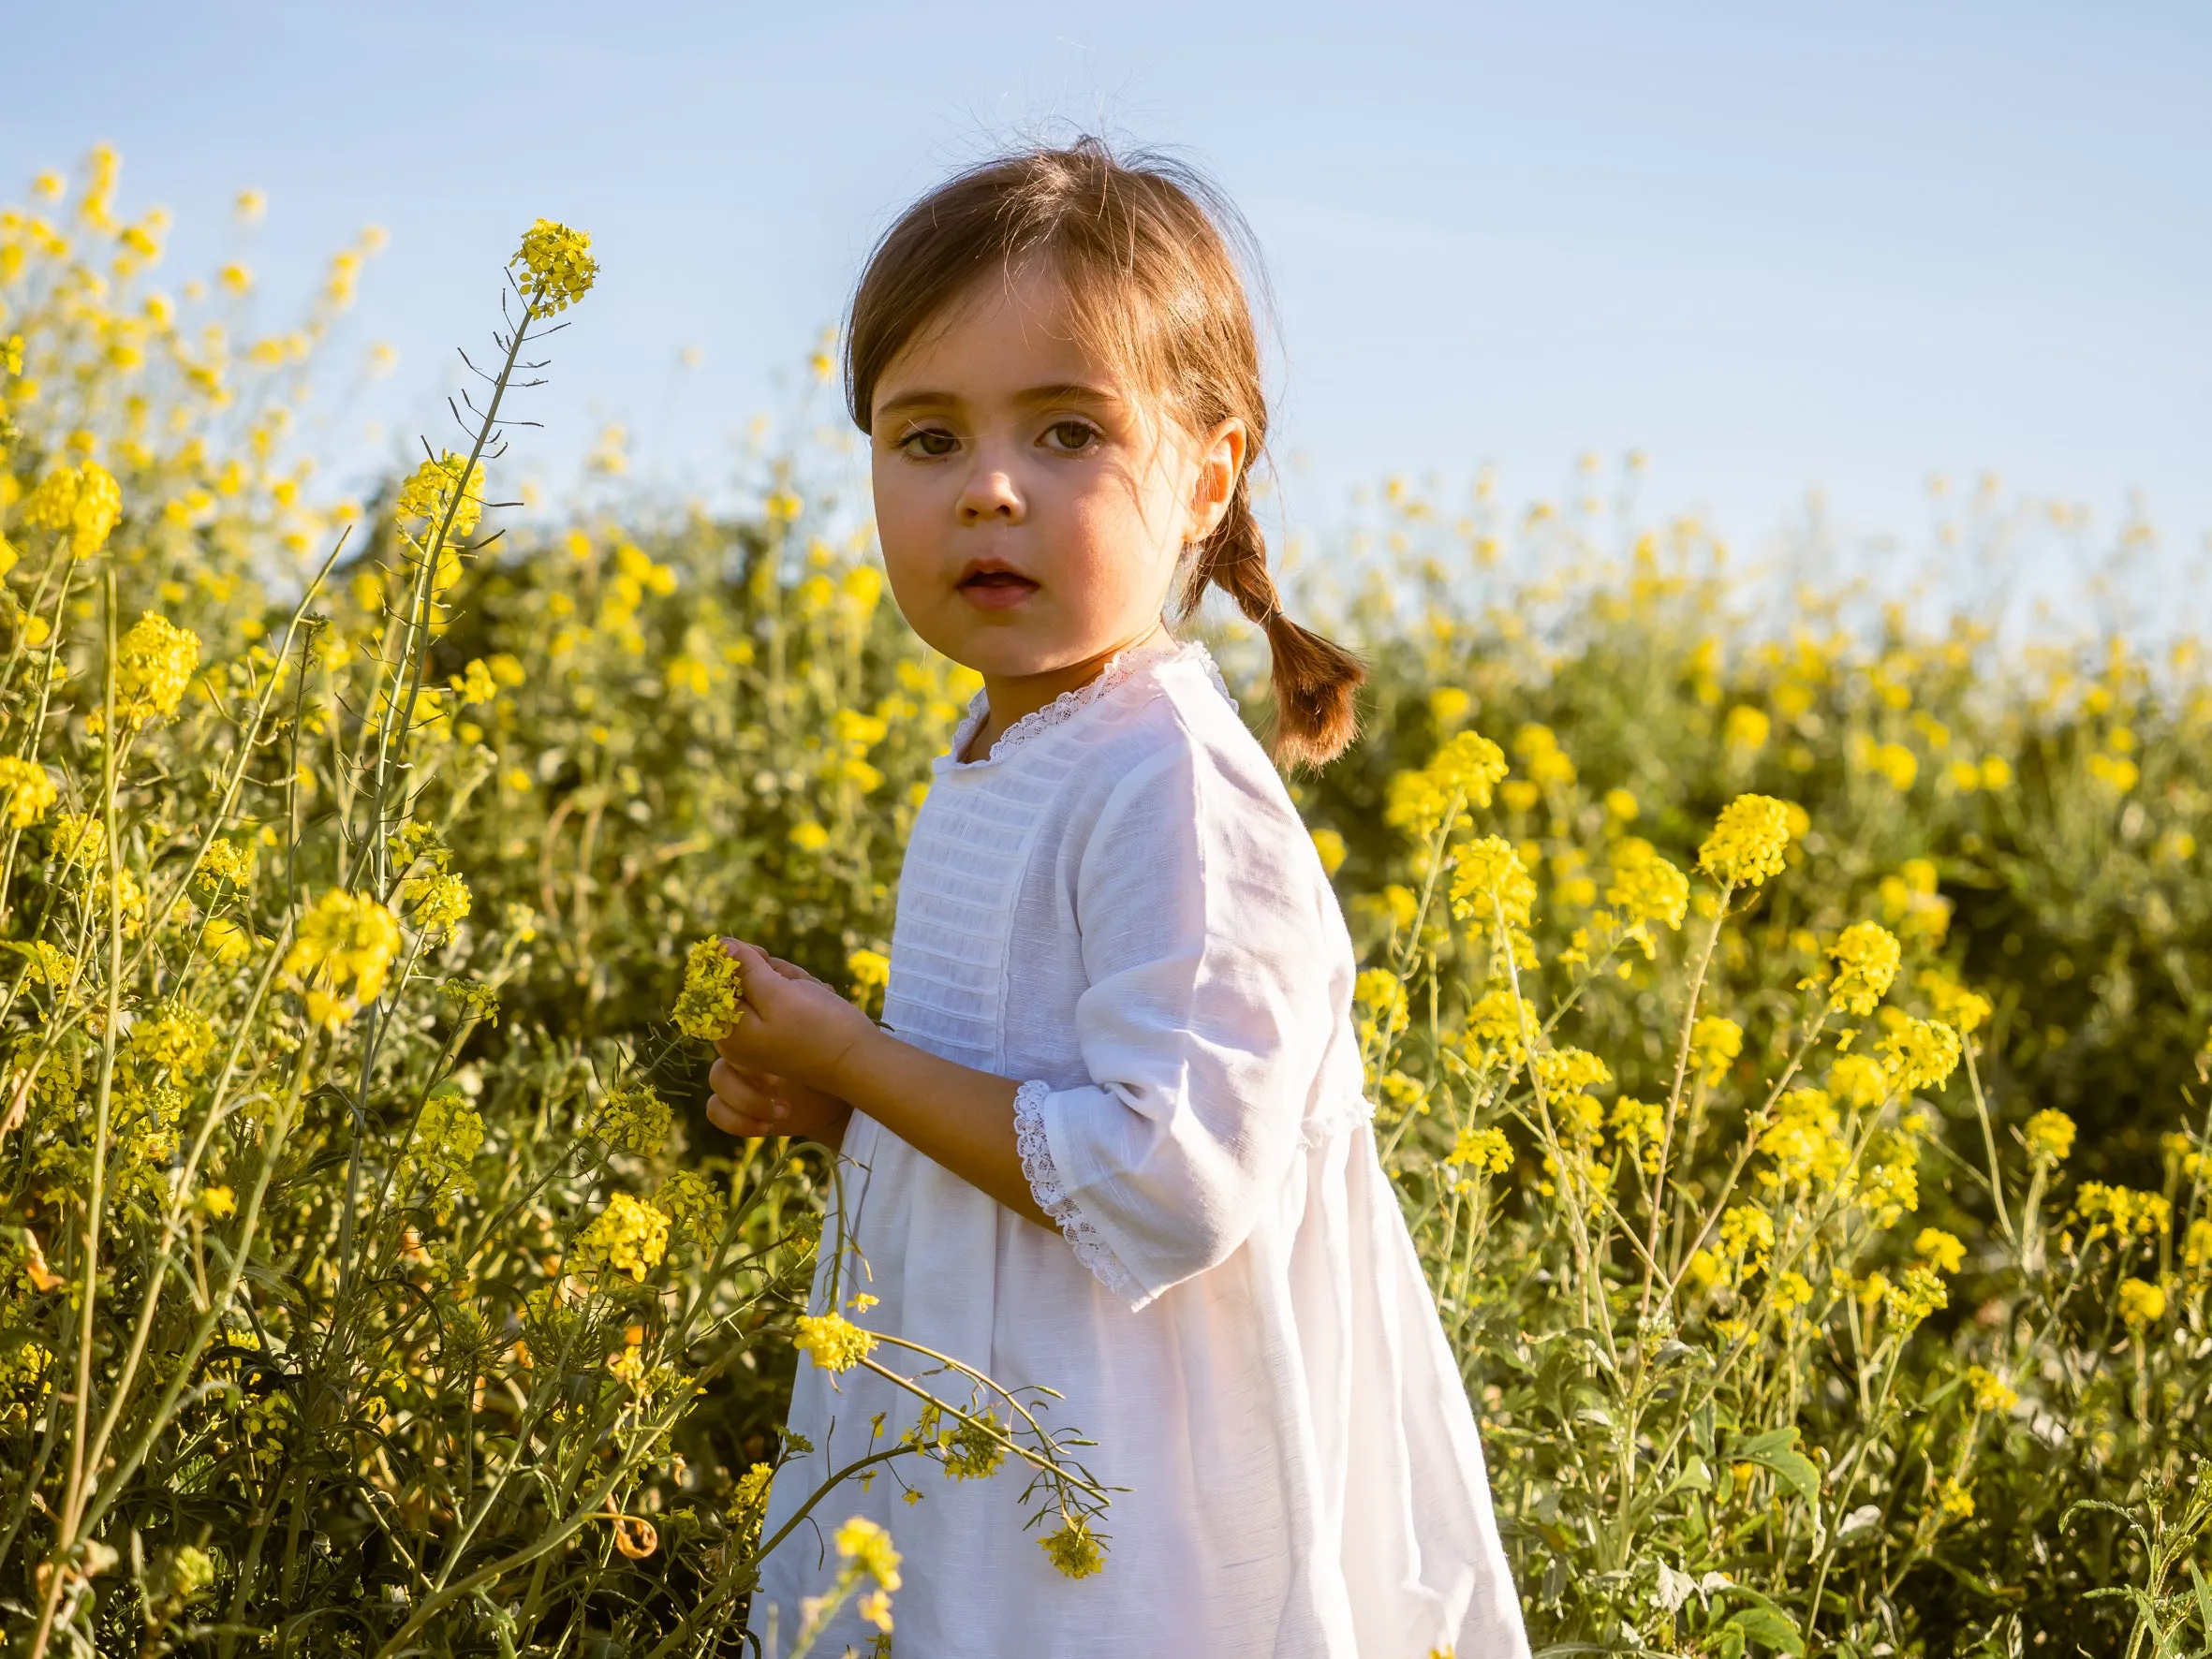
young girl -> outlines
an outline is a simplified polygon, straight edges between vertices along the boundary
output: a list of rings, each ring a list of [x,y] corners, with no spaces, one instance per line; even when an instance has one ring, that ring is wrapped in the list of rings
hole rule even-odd
[[[1172,588],[1187,617],[1209,583],[1223,587],[1272,644],[1277,758],[1320,764],[1349,740],[1357,661],[1282,615],[1247,491],[1267,426],[1255,334],[1217,198],[1169,163],[1118,160],[1090,140],[1003,159],[959,175],[913,206],[878,244],[855,296],[845,348],[849,411],[871,441],[876,520],[893,596],[923,640],[984,678],[918,816],[904,865],[881,1027],[827,987],[739,942],[745,1009],[714,1069],[712,1120],[736,1135],[807,1135],[843,1152],[845,1238],[866,1265],[864,1324],[967,1362],[1002,1382],[1056,1387],[1050,1421],[1095,1441],[1082,1460],[1112,1496],[1104,1571],[1074,1581],[1055,1571],[1019,1505],[1025,1475],[924,1482],[912,1506],[892,1478],[842,1487],[768,1558],[753,1629],[773,1604],[786,1646],[838,1565],[824,1534],[854,1510],[889,1528],[905,1558],[894,1611],[899,1659],[1273,1655],[1502,1659],[1526,1651],[1469,1406],[1376,1147],[1350,1012],[1355,963],[1336,898],[1275,767],[1243,723],[1206,652],[1162,623]],[[890,1442],[915,1419],[913,1398],[861,1368],[832,1376],[802,1364],[789,1425],[813,1446],[776,1478],[766,1520],[773,1534],[832,1470]],[[866,1646],[874,1632],[844,1615],[817,1651]],[[833,1225],[813,1294],[829,1306]]]

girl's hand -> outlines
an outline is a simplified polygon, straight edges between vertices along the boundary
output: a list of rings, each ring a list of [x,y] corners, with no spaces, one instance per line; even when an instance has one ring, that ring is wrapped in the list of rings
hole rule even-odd
[[[852,1108],[846,1100],[774,1074],[745,1069],[721,1057],[709,1073],[714,1094],[706,1108],[708,1119],[717,1127],[741,1138],[793,1136],[814,1140],[834,1149],[840,1146]]]
[[[878,1033],[874,1021],[837,991],[792,963],[773,958],[748,943],[725,938],[722,947],[741,964],[743,1018],[715,1046],[724,1060],[739,1073],[767,1074],[817,1096],[833,1098],[840,1064],[858,1044]],[[797,1096],[787,1094],[788,1104],[798,1105]]]

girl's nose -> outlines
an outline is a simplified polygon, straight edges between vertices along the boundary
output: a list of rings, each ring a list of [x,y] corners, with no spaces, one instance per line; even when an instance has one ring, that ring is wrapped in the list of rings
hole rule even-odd
[[[1010,474],[1003,469],[987,465],[979,465],[969,475],[958,503],[959,518],[964,524],[974,524],[996,518],[1010,523],[1021,523],[1025,514],[1024,502]]]

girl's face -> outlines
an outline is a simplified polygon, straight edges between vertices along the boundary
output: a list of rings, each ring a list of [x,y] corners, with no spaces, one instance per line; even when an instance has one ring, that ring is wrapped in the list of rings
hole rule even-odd
[[[1050,673],[1144,639],[1158,629],[1183,547],[1209,534],[1225,511],[1246,449],[1246,426],[1233,418],[1199,441],[1164,418],[1138,389],[1073,344],[1065,292],[1055,273],[1036,261],[1015,280],[985,279],[893,358],[873,391],[872,469],[877,524],[893,595],[907,620],[931,647],[995,680]]]

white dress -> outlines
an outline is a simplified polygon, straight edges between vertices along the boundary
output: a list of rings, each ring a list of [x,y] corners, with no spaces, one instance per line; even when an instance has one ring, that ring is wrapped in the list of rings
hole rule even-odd
[[[1103,1573],[1073,1581],[1054,1569],[1019,1502],[1028,1473],[1010,1461],[990,1479],[958,1481],[916,1458],[895,1465],[924,1497],[910,1506],[890,1474],[833,1490],[767,1560],[752,1625],[764,1636],[773,1603],[783,1652],[838,1564],[829,1534],[855,1513],[887,1526],[904,1557],[892,1651],[899,1659],[1143,1659],[1153,1656],[1506,1659],[1527,1652],[1473,1417],[1372,1134],[1351,1014],[1354,959],[1335,895],[1274,766],[1245,726],[1202,644],[1166,642],[1117,656],[1093,683],[1015,724],[984,759],[956,761],[987,707],[979,692],[918,815],[903,868],[883,1022],[913,1045],[1021,1082],[1015,1111],[1025,1172],[1060,1234],[1018,1216],[858,1112],[844,1138],[844,1224],[867,1270],[843,1282],[879,1299],[856,1321],[963,1359],[1002,1383],[1056,1388],[1045,1424],[1097,1442],[1075,1455],[1115,1493],[1099,1526],[1111,1539]],[[860,1368],[833,1377],[802,1358],[789,1422],[815,1446],[774,1481],[765,1524],[772,1534],[833,1467],[895,1438],[915,1418],[913,1399]],[[832,1656],[874,1637],[848,1610],[815,1649]],[[830,1218],[813,1297],[823,1309],[838,1222]]]

